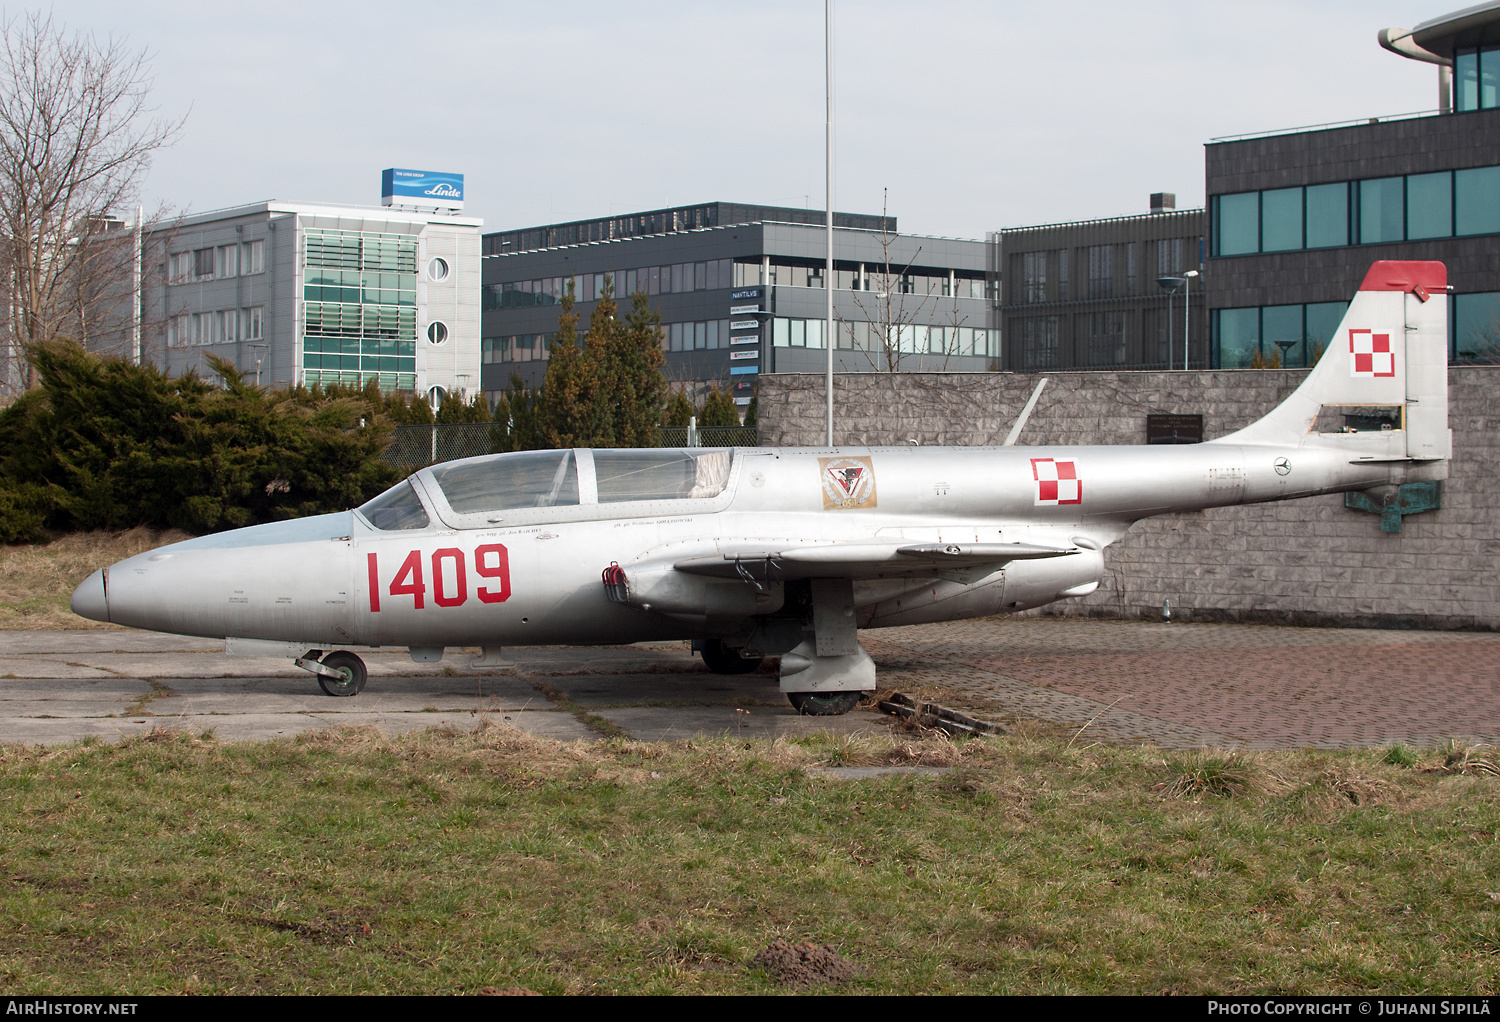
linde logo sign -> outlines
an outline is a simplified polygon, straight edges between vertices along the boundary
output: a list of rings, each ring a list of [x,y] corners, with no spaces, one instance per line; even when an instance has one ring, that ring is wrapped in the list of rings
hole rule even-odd
[[[463,205],[463,174],[394,168],[388,168],[382,172],[382,204],[388,206],[410,206],[431,208],[461,209]]]

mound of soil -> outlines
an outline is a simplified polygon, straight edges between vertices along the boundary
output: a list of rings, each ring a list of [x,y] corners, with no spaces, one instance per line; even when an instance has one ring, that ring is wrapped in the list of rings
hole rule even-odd
[[[818,946],[806,941],[793,945],[783,940],[776,940],[757,954],[750,964],[764,969],[784,984],[796,988],[805,988],[820,984],[839,984],[854,978],[858,973],[858,968],[827,945]]]

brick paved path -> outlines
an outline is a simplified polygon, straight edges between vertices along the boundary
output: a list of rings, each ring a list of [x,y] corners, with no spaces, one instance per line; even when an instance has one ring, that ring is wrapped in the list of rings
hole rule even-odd
[[[1148,739],[1172,747],[1214,746],[1259,748],[1380,746],[1400,742],[1431,747],[1453,737],[1500,744],[1500,634],[1294,628],[1076,620],[1003,618],[869,631],[861,638],[879,665],[881,686],[919,692],[971,709],[1022,714],[1077,728],[1089,723],[1089,734],[1116,739]]]

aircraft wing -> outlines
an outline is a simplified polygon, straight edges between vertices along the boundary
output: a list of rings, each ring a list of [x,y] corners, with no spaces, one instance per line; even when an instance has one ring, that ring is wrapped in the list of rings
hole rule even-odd
[[[809,545],[757,545],[729,546],[716,555],[695,556],[674,562],[674,569],[688,573],[728,578],[848,578],[861,579],[910,576],[946,576],[957,572],[976,580],[1014,561],[1073,555],[1077,550],[1020,543],[935,543],[913,544],[879,543],[837,543]]]

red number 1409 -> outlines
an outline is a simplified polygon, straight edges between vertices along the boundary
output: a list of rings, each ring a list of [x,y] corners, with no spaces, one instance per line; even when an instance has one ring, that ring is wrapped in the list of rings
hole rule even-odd
[[[464,604],[469,597],[465,553],[459,548],[439,548],[430,555],[432,601],[439,607],[455,607]],[[476,584],[476,596],[483,603],[505,602],[510,597],[510,580],[507,548],[500,544],[484,544],[474,550],[473,574],[493,585]],[[412,596],[414,609],[425,609],[428,584],[424,577],[422,551],[412,550],[403,561],[386,591],[389,596]],[[367,556],[370,612],[380,612],[381,592],[377,554],[371,551]]]

